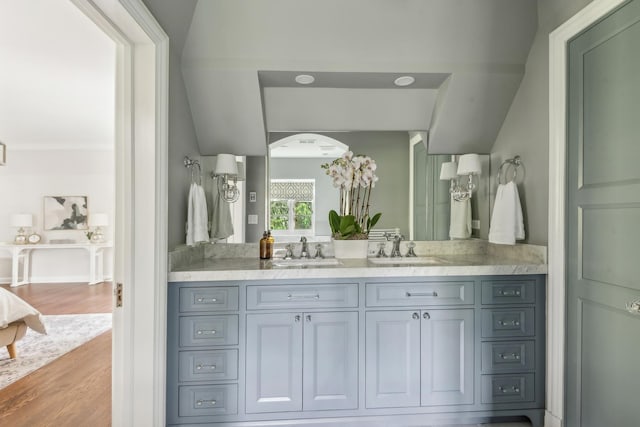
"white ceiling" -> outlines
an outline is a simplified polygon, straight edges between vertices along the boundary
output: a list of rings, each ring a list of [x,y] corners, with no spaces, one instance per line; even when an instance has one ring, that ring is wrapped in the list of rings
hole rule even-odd
[[[68,0],[0,0],[0,56],[2,60],[0,68],[0,140],[11,149],[110,148],[114,145],[115,71],[115,44]]]
[[[537,8],[535,0],[307,0],[197,0],[182,51],[182,70],[201,154],[229,152],[245,155],[266,154],[266,133],[270,131],[357,130],[429,130],[430,152],[489,152],[524,73],[524,66],[537,26]],[[165,0],[144,0],[172,38],[177,25]],[[391,84],[394,78],[405,74],[416,75],[430,84],[398,89]],[[314,84],[302,87],[292,81],[297,73],[313,74],[317,78]],[[184,38],[184,29],[177,34]]]

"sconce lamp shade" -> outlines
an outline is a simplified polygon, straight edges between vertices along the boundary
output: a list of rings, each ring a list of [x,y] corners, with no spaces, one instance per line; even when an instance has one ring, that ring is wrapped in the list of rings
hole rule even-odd
[[[478,154],[465,154],[459,157],[459,163],[457,171],[457,175],[467,175],[472,174],[481,175],[481,166],[480,159]]]
[[[440,180],[448,180],[457,178],[457,166],[456,162],[444,162],[446,163],[442,163],[441,167],[440,176]]]
[[[12,227],[31,227],[33,222],[32,219],[33,219],[32,214],[22,213],[18,213],[20,214],[13,214],[11,217],[10,223]]]
[[[216,165],[214,173],[216,175],[238,175],[238,170],[236,160],[234,155],[230,154],[218,154],[217,156]]]
[[[89,215],[88,221],[88,225],[93,227],[106,226],[110,223],[109,222],[108,215],[105,213],[94,213]]]

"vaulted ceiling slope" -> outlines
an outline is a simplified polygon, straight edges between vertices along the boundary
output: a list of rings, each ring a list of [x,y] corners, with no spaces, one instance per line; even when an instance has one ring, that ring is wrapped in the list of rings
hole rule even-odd
[[[274,131],[429,130],[429,151],[436,153],[489,152],[524,73],[524,66],[537,26],[536,0],[198,0],[188,30],[178,25],[164,25],[170,37],[186,37],[182,53],[182,70],[201,153],[205,155],[227,152],[249,155],[266,154],[266,132]],[[169,7],[158,7],[170,0],[145,0],[160,23],[173,22]],[[400,75],[414,75],[429,84],[397,88],[392,81]],[[299,72],[319,76],[313,84],[302,87],[291,79]]]

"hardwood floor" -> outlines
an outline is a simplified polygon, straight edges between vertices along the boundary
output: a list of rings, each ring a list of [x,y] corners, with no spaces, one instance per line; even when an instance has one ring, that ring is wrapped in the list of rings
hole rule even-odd
[[[111,330],[68,353],[20,380],[0,390],[0,425],[23,426],[87,426],[98,427],[111,425]],[[84,284],[35,284],[12,288],[7,285],[0,285],[24,299],[44,314],[76,314],[112,312],[112,287],[110,282],[91,286]]]

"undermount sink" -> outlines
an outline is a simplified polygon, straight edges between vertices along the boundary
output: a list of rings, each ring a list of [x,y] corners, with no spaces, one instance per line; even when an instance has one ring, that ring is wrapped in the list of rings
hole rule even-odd
[[[374,264],[389,265],[399,265],[412,264],[414,265],[419,264],[436,265],[447,264],[446,260],[436,257],[390,257],[386,258],[382,257],[380,258],[369,258],[368,261]]]
[[[290,267],[313,266],[335,266],[342,265],[342,262],[335,258],[325,258],[311,259],[301,258],[299,259],[277,259],[272,260],[272,266],[277,267]]]

